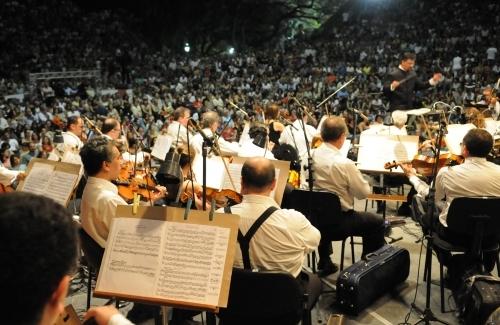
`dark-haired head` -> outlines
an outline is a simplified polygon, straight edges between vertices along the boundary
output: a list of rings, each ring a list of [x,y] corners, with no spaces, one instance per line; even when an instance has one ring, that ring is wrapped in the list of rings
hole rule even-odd
[[[111,162],[114,158],[115,153],[113,148],[116,147],[115,142],[103,136],[98,136],[90,139],[83,147],[80,151],[80,154],[84,168],[86,172],[89,176],[95,176],[101,169],[103,165],[103,162]]]
[[[470,129],[464,137],[462,142],[465,148],[463,149],[468,153],[464,155],[476,157],[480,157],[484,158],[489,154],[492,149],[493,145],[493,138],[489,132],[483,129],[475,128],[477,129]]]
[[[70,213],[62,206],[50,199],[40,196],[22,192],[15,192],[0,196],[0,243],[1,247],[0,258],[5,265],[0,273],[0,281],[3,293],[8,293],[9,297],[2,304],[2,324],[17,324],[34,325],[39,324],[42,318],[46,321],[52,318],[46,314],[56,313],[52,317],[56,317],[63,309],[71,274],[75,270],[78,252],[76,230]]]

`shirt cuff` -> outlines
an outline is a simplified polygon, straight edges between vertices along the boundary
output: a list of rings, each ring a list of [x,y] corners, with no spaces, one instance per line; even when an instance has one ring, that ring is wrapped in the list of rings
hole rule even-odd
[[[120,313],[113,315],[110,319],[107,325],[135,325],[127,319],[121,314]]]

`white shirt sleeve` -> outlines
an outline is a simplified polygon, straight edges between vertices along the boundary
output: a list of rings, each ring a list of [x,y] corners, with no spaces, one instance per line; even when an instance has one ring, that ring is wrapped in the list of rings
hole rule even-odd
[[[11,185],[19,173],[19,171],[16,171],[10,170],[2,166],[0,166],[0,184],[7,186]]]
[[[349,178],[349,190],[352,195],[358,199],[365,199],[371,192],[371,188],[367,180],[363,176],[359,170],[354,163],[345,165],[347,169],[347,174]]]
[[[415,175],[413,175],[409,177],[409,180],[412,185],[413,185],[418,194],[419,194],[423,197],[426,197],[429,193],[429,185],[427,184]]]
[[[432,86],[436,86],[439,82],[440,81],[436,81],[432,78],[429,79],[429,84]]]
[[[120,313],[113,315],[110,319],[107,325],[135,325],[127,319],[121,314]]]

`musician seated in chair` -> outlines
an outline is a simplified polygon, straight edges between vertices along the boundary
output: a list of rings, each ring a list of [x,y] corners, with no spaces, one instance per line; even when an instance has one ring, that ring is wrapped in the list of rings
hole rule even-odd
[[[335,238],[353,236],[361,236],[363,240],[363,256],[380,248],[385,244],[384,235],[384,222],[381,216],[367,212],[359,212],[354,210],[354,197],[364,200],[371,191],[369,184],[365,179],[352,160],[343,157],[340,151],[345,141],[347,133],[347,127],[345,121],[339,117],[330,117],[325,120],[321,129],[321,135],[323,142],[320,146],[312,151],[312,155],[314,170],[314,185],[313,190],[331,192],[339,196],[341,207],[343,212],[341,216],[331,216],[338,221],[338,225],[329,229],[329,238],[323,238],[318,248],[320,260],[317,267],[326,275],[336,272],[339,268],[331,262],[330,257],[332,250],[330,238]],[[308,188],[303,180],[303,188]]]
[[[111,181],[116,180],[119,176],[121,168],[121,155],[114,142],[103,136],[98,136],[89,140],[80,151],[80,155],[86,172],[88,176],[88,180],[84,190],[81,202],[81,218],[82,226],[86,233],[98,244],[102,247],[105,247],[111,224],[112,219],[116,217],[115,213],[117,205],[125,205],[128,203],[118,194],[118,188]],[[136,303],[128,315],[133,321],[141,321],[154,317],[152,308],[145,312],[143,310],[149,308],[141,304],[141,312],[136,312]],[[160,193],[159,197],[163,197],[166,189],[158,186]],[[136,318],[135,313],[142,314]]]
[[[276,185],[275,168],[271,161],[261,157],[250,158],[245,162],[241,172],[241,193],[243,197],[242,203],[231,207],[231,212],[240,216],[239,228],[242,234],[246,234],[257,219],[270,207],[276,208],[258,229],[250,240],[249,247],[249,260],[251,268],[268,271],[285,271],[298,278],[305,287],[306,292],[312,295],[319,294],[319,288],[310,289],[306,274],[301,274],[303,262],[307,254],[318,246],[320,239],[320,233],[303,214],[295,210],[281,209],[274,199],[270,195]],[[234,265],[240,268],[244,267],[243,255],[241,249],[237,249]]]
[[[439,216],[437,220],[426,220],[419,211],[414,211],[418,220],[427,227],[432,227],[439,235],[443,239],[453,244],[467,246],[470,242],[470,238],[465,238],[450,231],[447,227],[446,219],[449,206],[454,198],[462,197],[485,196],[489,196],[500,197],[500,166],[494,164],[486,160],[487,155],[491,151],[493,144],[493,138],[485,129],[471,129],[464,137],[462,143],[462,155],[465,159],[463,164],[450,167],[444,167],[439,170],[436,179],[436,188],[435,197],[436,205]],[[416,172],[411,166],[411,164],[405,164],[402,168],[419,195],[417,199],[421,201],[429,194],[429,186],[416,176]],[[494,256],[485,257],[484,264],[487,271],[491,271],[494,266]],[[426,205],[421,202],[416,203],[425,208]],[[446,264],[447,260],[442,262]]]

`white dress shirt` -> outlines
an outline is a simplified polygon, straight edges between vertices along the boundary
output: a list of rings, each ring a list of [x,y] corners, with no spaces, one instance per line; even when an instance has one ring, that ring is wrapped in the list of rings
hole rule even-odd
[[[173,141],[172,146],[187,145],[187,140],[188,134],[187,136],[188,129],[177,121],[173,121],[168,127],[167,130],[167,134],[173,138]]]
[[[73,133],[71,132],[63,132],[62,135],[64,140],[65,150],[75,152],[75,151],[79,152],[79,150],[83,147],[83,143],[80,138]]]
[[[341,206],[343,211],[353,210],[354,206],[354,197],[358,199],[365,199],[371,192],[371,188],[369,184],[365,179],[353,161],[343,156],[340,150],[331,144],[324,142],[317,148],[312,150],[312,154],[314,175],[314,190],[319,191],[333,192],[339,196]],[[300,187],[307,188],[306,177],[300,177],[304,180]]]
[[[137,163],[138,166],[143,166],[143,164],[147,157],[151,156],[148,153],[141,151],[136,155],[132,154],[128,152],[124,152],[122,155],[122,159],[125,161],[133,163]],[[136,157],[137,155],[137,159],[136,161]]]
[[[104,179],[93,177],[89,177],[82,196],[81,205],[81,220],[83,229],[102,247],[105,247],[111,224],[111,220],[115,217],[117,205],[126,205],[127,203],[123,198],[119,196],[117,187],[109,181]]]
[[[273,153],[269,150],[258,146],[253,143],[253,139],[249,138],[249,140],[243,142],[240,142],[241,146],[239,149],[238,154],[239,157],[264,157],[271,160],[275,160]]]
[[[10,170],[2,166],[0,166],[0,184],[7,186],[11,185],[14,181],[19,173],[21,173],[18,171]]]
[[[294,147],[298,152],[299,157],[303,165],[306,161],[307,155],[307,147],[302,126],[302,122],[298,119],[291,125],[286,126],[283,132],[281,133],[279,141],[280,144],[288,144]],[[305,124],[305,128],[307,137],[309,144],[310,144],[314,136],[318,134],[317,129],[310,125]]]
[[[249,252],[252,268],[269,271],[283,271],[291,273],[295,277],[299,275],[306,255],[317,247],[321,236],[319,231],[308,221],[304,215],[297,211],[285,209],[281,209],[276,211],[264,222],[251,239]],[[244,195],[242,203],[231,207],[231,213],[235,214],[240,216],[239,228],[244,236],[252,225],[266,209],[271,206],[280,207],[271,197],[259,195]],[[243,268],[243,264],[241,251],[238,246],[235,257],[234,266],[239,268]]]
[[[220,136],[217,141],[219,145],[222,156],[237,156],[240,148],[239,143],[235,142],[228,142]],[[204,139],[202,135],[198,132],[195,136],[193,136],[191,145],[197,154],[202,155],[202,148]],[[213,139],[213,133],[210,128],[204,128],[202,131],[208,138]]]
[[[127,319],[121,314],[114,314],[110,319],[107,325],[134,325],[134,323],[133,323]]]
[[[454,198],[460,197],[483,196],[491,196],[500,197],[500,166],[493,163],[489,162],[484,158],[474,157],[467,157],[463,164],[451,167],[445,167],[440,170],[436,178],[436,189],[435,198],[436,202],[446,200],[445,205],[439,216],[440,222],[447,227],[446,221],[449,205]]]

